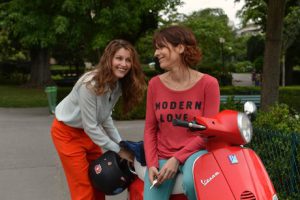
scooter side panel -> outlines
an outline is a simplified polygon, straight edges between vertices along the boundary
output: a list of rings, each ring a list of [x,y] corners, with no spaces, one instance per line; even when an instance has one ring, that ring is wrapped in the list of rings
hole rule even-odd
[[[221,169],[215,159],[214,155],[211,153],[207,153],[197,159],[194,163],[193,173],[194,179],[195,188],[197,197],[198,200],[215,200],[219,199],[226,200],[234,200],[234,196],[232,194],[230,187],[229,187]]]
[[[235,199],[242,199],[242,197],[246,199],[258,199],[256,193],[257,193],[255,189],[253,181],[255,180],[252,177],[243,152],[243,148],[234,146],[225,148],[214,151],[214,156],[224,175],[228,185],[230,188],[233,195]]]
[[[256,199],[272,199],[272,197],[276,192],[267,172],[261,160],[258,156],[253,150],[245,148],[243,151],[249,167],[253,180],[255,180],[255,186],[258,198]]]

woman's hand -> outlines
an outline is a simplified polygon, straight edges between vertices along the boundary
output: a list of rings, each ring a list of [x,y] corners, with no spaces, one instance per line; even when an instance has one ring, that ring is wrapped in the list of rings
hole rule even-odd
[[[158,172],[157,168],[153,166],[154,167],[150,167],[148,173],[149,171],[148,177],[149,175],[149,179],[151,183],[152,185],[153,183],[153,182],[156,178],[157,180]]]
[[[159,172],[157,177],[158,181],[159,184],[163,183],[165,180],[169,179],[174,178],[177,173],[179,165],[179,161],[174,157],[171,157],[165,164]]]
[[[129,161],[129,162],[133,162],[134,160],[134,154],[130,151],[123,148],[121,148],[121,149],[118,154],[119,154],[119,156],[123,159],[125,159]]]

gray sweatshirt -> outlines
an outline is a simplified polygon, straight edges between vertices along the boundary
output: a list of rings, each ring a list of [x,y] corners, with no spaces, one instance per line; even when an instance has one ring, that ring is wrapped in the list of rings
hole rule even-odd
[[[72,90],[57,106],[55,110],[55,115],[57,119],[72,127],[84,129],[85,133],[91,138],[93,142],[102,148],[108,150],[119,152],[120,148],[118,144],[121,140],[120,134],[114,125],[111,115],[112,114],[112,110],[122,93],[120,83],[118,82],[114,90],[103,94],[103,95],[98,96],[91,90],[86,87],[86,82],[90,80],[93,76],[93,72],[88,72],[78,80]]]

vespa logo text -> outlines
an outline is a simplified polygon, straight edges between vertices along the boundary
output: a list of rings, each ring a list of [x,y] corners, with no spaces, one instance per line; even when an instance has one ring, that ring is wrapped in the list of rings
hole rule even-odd
[[[201,183],[205,186],[220,174],[219,172],[215,172],[212,176],[207,179],[203,180],[201,178]]]

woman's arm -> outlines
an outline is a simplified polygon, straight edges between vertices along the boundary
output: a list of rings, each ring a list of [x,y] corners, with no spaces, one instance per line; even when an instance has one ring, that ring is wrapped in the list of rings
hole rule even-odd
[[[97,118],[96,114],[97,110],[96,104],[97,100],[97,97],[95,93],[87,88],[85,84],[83,84],[79,87],[78,91],[79,99],[79,106],[80,106],[82,122],[84,130],[88,136],[92,139],[93,142],[102,148],[113,151],[117,152],[121,151],[119,146],[116,142],[109,138],[101,127],[98,126],[97,122]]]
[[[102,125],[106,132],[109,136],[111,140],[112,140],[116,143],[119,143],[122,139],[118,131],[118,130],[114,124],[113,120],[111,116],[111,114],[102,124]]]
[[[153,108],[154,101],[153,100],[152,85],[150,80],[147,93],[146,112],[145,126],[144,133],[144,145],[146,161],[148,168],[155,166],[154,167],[158,168],[159,164],[158,165],[157,145],[157,132],[158,126],[157,121],[155,116],[155,112]]]

